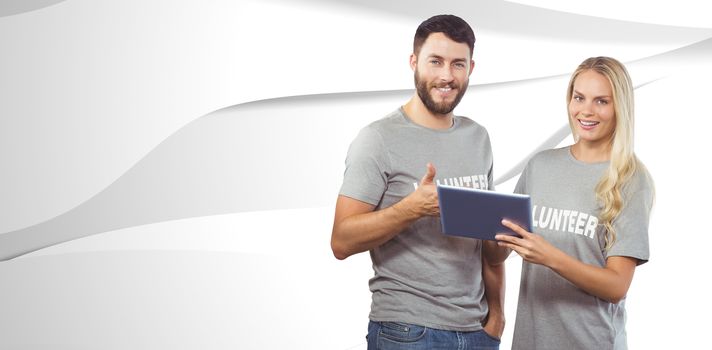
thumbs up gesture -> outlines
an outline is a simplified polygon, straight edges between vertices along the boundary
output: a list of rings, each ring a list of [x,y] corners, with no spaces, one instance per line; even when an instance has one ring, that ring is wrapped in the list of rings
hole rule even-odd
[[[431,163],[427,163],[426,168],[426,173],[422,178],[420,182],[420,186],[431,184],[433,184],[434,179],[436,171],[434,167]]]
[[[437,191],[434,182],[436,171],[435,167],[430,163],[428,163],[426,173],[422,178],[418,187],[409,197],[412,197],[412,203],[416,212],[418,212],[420,216],[437,216],[440,214]]]

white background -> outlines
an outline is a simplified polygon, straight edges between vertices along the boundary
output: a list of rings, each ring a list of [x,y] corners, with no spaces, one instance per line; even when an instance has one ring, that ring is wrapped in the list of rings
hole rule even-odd
[[[707,84],[712,76],[712,23],[703,6],[689,0],[658,4],[626,2],[504,1],[375,2],[363,1],[163,1],[6,1],[0,8],[0,252],[6,257],[29,253],[0,263],[0,348],[75,349],[235,348],[248,349],[364,349],[370,297],[367,282],[372,273],[367,253],[337,262],[329,247],[334,202],[339,188],[347,146],[361,127],[402,105],[412,95],[412,74],[407,63],[416,26],[431,14],[454,13],[470,22],[477,35],[470,89],[456,111],[487,126],[493,142],[496,179],[512,169],[566,123],[564,95],[569,74],[583,58],[607,54],[626,63],[636,86],[636,151],[656,180],[657,198],[650,229],[651,261],[637,269],[627,302],[629,348],[698,348],[704,338],[705,324],[694,321],[709,313],[705,249],[710,242],[705,197],[712,195],[707,184],[710,114]],[[507,321],[501,348],[510,348],[521,260],[513,255],[507,262]],[[497,186],[499,191],[512,191],[517,176]]]

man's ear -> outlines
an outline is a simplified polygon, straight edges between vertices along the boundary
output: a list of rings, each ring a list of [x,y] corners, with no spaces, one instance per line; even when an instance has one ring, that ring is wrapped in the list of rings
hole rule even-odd
[[[410,56],[409,60],[410,66],[413,71],[415,71],[417,66],[417,57],[413,52]]]
[[[471,58],[470,65],[470,70],[468,76],[469,77],[471,75],[474,70],[475,66],[475,61],[472,59]]]

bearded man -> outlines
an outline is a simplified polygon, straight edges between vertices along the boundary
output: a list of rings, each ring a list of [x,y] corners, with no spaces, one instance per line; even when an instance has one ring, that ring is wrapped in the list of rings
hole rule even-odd
[[[408,102],[383,118],[364,127],[351,144],[346,158],[343,184],[337,200],[331,242],[332,251],[337,259],[344,259],[354,254],[369,251],[375,275],[369,281],[372,298],[367,337],[368,349],[498,349],[504,326],[503,300],[504,290],[504,266],[495,242],[442,235],[436,184],[451,184],[491,190],[493,159],[489,137],[485,128],[467,117],[455,116],[453,111],[465,93],[475,64],[472,58],[475,36],[470,26],[458,16],[438,15],[425,20],[416,30],[410,62],[414,75],[416,91]]]

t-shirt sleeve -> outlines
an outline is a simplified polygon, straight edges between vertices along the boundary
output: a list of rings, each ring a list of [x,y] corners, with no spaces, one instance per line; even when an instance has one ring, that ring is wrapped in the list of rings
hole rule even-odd
[[[345,196],[377,206],[381,200],[382,196],[386,189],[388,180],[389,166],[388,156],[381,137],[379,133],[370,127],[363,128],[354,141],[350,145],[345,162],[344,180],[341,188],[339,194]]]
[[[648,261],[649,257],[649,242],[648,235],[649,219],[653,196],[652,190],[650,186],[645,186],[638,189],[629,196],[628,201],[624,206],[617,218],[614,220],[613,225],[616,232],[616,240],[607,254],[607,257],[614,256],[624,256],[638,259],[638,266]]]

